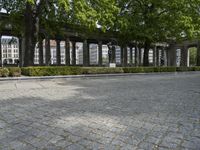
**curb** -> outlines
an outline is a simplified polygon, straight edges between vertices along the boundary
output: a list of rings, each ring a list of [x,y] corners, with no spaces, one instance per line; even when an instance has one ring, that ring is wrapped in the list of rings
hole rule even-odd
[[[158,75],[163,74],[163,75],[167,74],[165,75],[174,74],[174,75],[181,74],[200,74],[200,71],[192,71],[188,72],[158,72],[154,73],[156,72],[148,73],[126,73],[110,74],[94,74],[78,75],[73,75],[57,76],[45,76],[31,77],[27,76],[17,77],[12,77],[0,78],[0,81],[12,81],[29,80],[40,80],[57,79],[65,79],[82,78],[86,78],[103,77],[119,77],[142,75]]]

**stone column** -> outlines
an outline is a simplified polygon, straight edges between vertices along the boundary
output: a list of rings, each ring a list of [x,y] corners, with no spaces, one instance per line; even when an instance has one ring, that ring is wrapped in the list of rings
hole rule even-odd
[[[127,47],[128,46],[124,47],[124,57],[123,55],[124,59],[124,65],[126,68],[127,64]]]
[[[164,50],[164,66],[167,66],[168,62],[167,55],[167,51],[165,47]]]
[[[44,63],[43,52],[43,39],[40,39],[38,45],[39,43],[39,64],[41,67]]]
[[[76,64],[76,42],[74,41],[72,41],[72,65],[75,66]]]
[[[197,48],[197,66],[200,66],[200,41],[198,41]]]
[[[111,63],[115,63],[116,61],[116,50],[114,45],[113,44],[112,49],[111,62]]]
[[[124,56],[123,58],[124,54],[124,49],[123,51],[124,47],[122,46],[120,46],[121,54],[121,66],[124,66]]]
[[[154,46],[153,51],[153,66],[156,66],[156,46]]]
[[[161,50],[161,54],[160,65],[163,66],[164,66],[165,62],[165,61],[164,57],[165,59],[164,52],[164,48],[162,46]]]
[[[60,44],[60,40],[56,40],[56,59],[57,65],[61,65],[61,53]]]
[[[181,51],[181,66],[185,66],[185,67],[189,66],[188,61],[188,50],[186,46],[182,46]]]
[[[138,48],[139,47],[135,46],[135,66],[138,66],[139,59],[138,61],[139,58],[138,57]]]
[[[99,41],[98,44],[98,54],[99,60],[98,65],[101,66],[102,66],[102,41]]]
[[[89,57],[90,59],[89,54],[89,43],[88,45],[87,40],[84,40],[83,45],[83,66],[89,66],[90,62],[88,61],[90,60]]]
[[[177,65],[176,62],[176,46],[174,44],[170,44],[169,48],[168,46],[168,52],[167,50],[168,54],[168,65],[171,66],[176,66]]]
[[[44,54],[46,54],[45,58],[45,62],[47,66],[51,65],[51,56],[50,43],[50,39],[47,37],[45,40],[45,49],[46,53]]]
[[[65,43],[65,62],[68,67],[70,64],[70,42],[69,38],[66,38]]]
[[[130,64],[132,67],[133,63],[133,47],[131,45],[130,50]]]
[[[139,66],[142,66],[142,48],[140,47],[139,46],[138,51],[139,57],[138,58],[139,62]]]
[[[3,63],[2,62],[2,48],[1,41],[2,35],[0,35],[0,66],[1,68]]]
[[[156,66],[160,66],[160,52],[158,51],[160,51],[158,47],[156,49]]]

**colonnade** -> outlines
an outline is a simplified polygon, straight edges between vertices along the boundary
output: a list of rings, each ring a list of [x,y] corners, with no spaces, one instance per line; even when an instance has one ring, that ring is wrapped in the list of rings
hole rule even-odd
[[[177,50],[181,51],[180,52],[180,66],[185,66],[189,67],[190,66],[189,61],[190,61],[189,54],[189,48],[194,47],[198,48],[197,49],[197,56],[196,65],[199,66],[200,66],[200,42],[198,41],[197,40],[194,44],[194,42],[183,44],[174,44],[170,45],[170,47],[168,49],[168,56],[169,66],[177,66],[177,60],[178,62],[177,54]]]
[[[79,65],[81,64],[76,64],[76,43],[78,42],[82,42],[83,44],[83,64],[80,65],[86,66],[90,66],[90,50],[89,45],[92,44],[97,44],[98,50],[98,61],[97,66],[105,66],[103,63],[102,57],[103,51],[102,45],[105,45],[110,41],[96,40],[97,41],[84,39],[80,40],[67,38],[64,40],[58,39],[54,40],[56,41],[56,64],[53,64],[59,66],[64,64],[61,64],[61,41],[65,41],[65,65],[68,66],[74,66]],[[143,64],[143,56],[142,47],[140,47],[133,45],[128,45],[126,46],[120,46],[120,64],[116,64],[119,66],[142,66]],[[50,44],[51,39],[49,38],[45,38],[47,39],[40,39],[38,43],[38,52],[39,64],[37,65],[43,66],[47,66],[52,65],[51,62],[51,42]],[[155,46],[151,48],[153,52],[153,59],[152,57],[153,62],[150,66],[167,66],[167,63],[161,64],[161,57],[165,63],[166,62],[167,62],[167,55],[166,48],[159,46]],[[23,38],[18,38],[19,40],[19,60],[20,66],[23,66],[24,60],[24,50],[25,52],[24,46],[24,42],[25,42]],[[112,45],[110,57],[111,58],[110,62],[115,63],[116,63],[116,46],[118,45]],[[2,56],[1,51],[2,53],[1,47],[0,45],[0,56]],[[70,57],[70,48],[72,53]],[[0,60],[2,60],[2,57],[0,57]],[[43,40],[45,40],[44,44]],[[71,41],[71,45],[70,47],[70,43]],[[1,40],[1,35],[0,38]]]
[[[90,47],[89,49],[90,44],[97,44],[98,50],[98,61],[96,66],[104,66],[102,57],[103,51],[102,45],[107,45],[108,40],[97,40],[83,39],[67,38],[64,40],[65,44],[65,63],[61,65],[61,44],[60,44],[63,39],[56,39],[56,65],[76,66],[77,65],[87,66],[91,66],[90,61]],[[189,66],[189,58],[188,49],[192,46],[197,48],[197,66],[200,66],[200,43],[199,41],[195,43],[179,44],[171,44],[168,46],[153,45],[150,49],[152,55],[151,58],[151,62],[150,66],[177,66],[177,58],[176,49],[180,49],[181,53],[180,66]],[[128,66],[143,66],[143,47],[134,45],[134,44],[124,46],[120,46],[120,65],[119,63],[116,65],[125,67]],[[44,39],[39,40],[38,44],[39,66],[47,66],[51,65],[51,53],[50,38],[46,38],[44,44],[43,41]],[[83,64],[76,64],[76,42],[83,42]],[[19,37],[19,58],[20,66],[23,66],[24,56],[24,39]],[[111,50],[110,58],[110,62],[116,63],[116,45],[112,45]],[[2,64],[2,48],[0,45],[0,64]],[[3,37],[0,33],[0,39]],[[72,46],[70,46],[70,41],[71,43]],[[43,52],[44,50],[45,47],[45,53]],[[1,46],[1,39],[0,44]],[[70,53],[71,50],[71,55]]]

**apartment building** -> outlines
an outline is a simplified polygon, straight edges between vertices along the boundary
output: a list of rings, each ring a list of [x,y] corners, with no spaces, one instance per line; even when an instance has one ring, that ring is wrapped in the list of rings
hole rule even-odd
[[[2,64],[6,65],[7,64],[17,64],[19,60],[19,48],[18,39],[13,37],[12,38],[8,37],[2,37],[1,39],[1,43],[2,57],[1,55],[2,59]]]

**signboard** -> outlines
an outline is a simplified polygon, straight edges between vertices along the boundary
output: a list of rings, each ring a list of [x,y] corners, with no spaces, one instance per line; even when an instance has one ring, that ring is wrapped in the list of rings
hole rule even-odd
[[[116,68],[116,63],[109,63],[109,67],[114,68]]]

